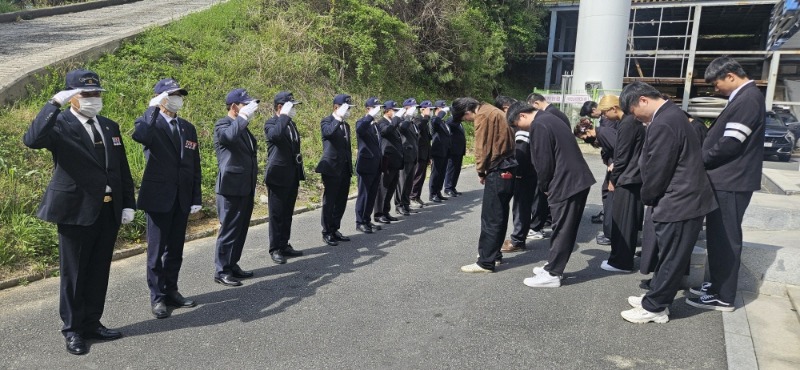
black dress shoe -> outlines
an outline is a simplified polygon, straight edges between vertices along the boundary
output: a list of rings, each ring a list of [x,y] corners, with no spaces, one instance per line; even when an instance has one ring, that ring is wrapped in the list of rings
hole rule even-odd
[[[107,340],[113,340],[118,339],[122,337],[122,333],[116,330],[109,329],[101,325],[93,331],[87,331],[82,334],[88,339]]]
[[[372,224],[371,222],[367,225],[374,231],[378,231],[382,230],[382,227],[378,225]]]
[[[458,195],[458,193],[450,190],[445,190],[445,194],[451,197],[457,197]]]
[[[288,245],[282,249],[281,253],[284,257],[288,258],[293,257],[298,257],[303,256],[304,253],[302,251],[298,251],[293,248],[290,244],[286,244]]]
[[[391,223],[390,219],[386,216],[381,216],[377,218],[376,217],[375,221],[378,222],[386,224],[390,224]]]
[[[604,235],[598,235],[596,238],[596,243],[599,245],[609,245],[611,244],[611,240]]]
[[[350,238],[343,235],[338,231],[338,230],[334,232],[333,235],[338,241],[348,242],[351,240]]]
[[[385,217],[390,221],[399,221],[399,219],[390,215],[387,214]]]
[[[272,259],[274,263],[279,264],[284,264],[286,263],[286,259],[282,254],[280,251],[275,251],[270,253]]]
[[[217,283],[227,286],[234,287],[243,285],[242,284],[242,283],[232,275],[228,274],[222,274],[214,277],[214,281]]]
[[[430,200],[431,201],[437,203],[442,203],[443,200],[437,193],[429,198]]]
[[[411,214],[401,206],[400,207],[396,207],[396,213],[400,214],[404,216],[408,216]]]
[[[235,278],[239,279],[246,278],[250,278],[254,276],[254,273],[251,271],[240,269],[242,268],[237,265],[232,268],[232,276]]]
[[[166,318],[170,316],[170,313],[167,308],[166,304],[162,301],[162,302],[155,303],[152,308],[152,313],[157,319],[161,319]]]
[[[358,224],[356,227],[357,230],[366,234],[370,234],[374,232],[373,231],[371,227],[370,228],[368,224]]]
[[[178,292],[173,293],[169,294],[165,297],[165,302],[168,306],[184,308],[188,308],[196,306],[197,303],[195,301],[188,299],[184,297]]]
[[[447,197],[442,194],[441,193],[440,191],[438,194],[438,195],[440,199],[444,200],[448,200],[450,198],[448,197]]]
[[[323,240],[327,245],[332,246],[338,246],[338,243],[334,236],[330,234],[323,234],[322,237]]]
[[[88,351],[87,347],[82,337],[76,333],[65,338],[66,342],[66,349],[70,354],[77,355],[85,355]]]
[[[456,190],[453,190],[453,192],[457,195],[455,196],[459,196],[463,195],[463,193]]]

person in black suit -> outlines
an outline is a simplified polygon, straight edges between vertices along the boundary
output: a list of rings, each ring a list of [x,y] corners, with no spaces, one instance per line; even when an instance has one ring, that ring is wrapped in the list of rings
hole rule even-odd
[[[369,234],[376,230],[380,230],[380,226],[372,224],[371,215],[378,192],[381,170],[382,157],[380,144],[381,140],[380,132],[375,119],[381,112],[382,104],[377,98],[371,97],[365,101],[366,114],[356,122],[356,130],[358,145],[356,165],[356,172],[358,176],[358,192],[355,209],[357,230]]]
[[[183,97],[189,94],[173,78],[159,80],[154,87],[155,96],[142,116],[136,119],[133,139],[142,144],[146,163],[138,198],[138,207],[147,213],[147,280],[149,288],[153,315],[159,319],[169,317],[168,307],[194,307],[197,302],[184,298],[178,291],[178,277],[183,258],[183,251],[189,214],[199,212],[201,208],[201,174],[199,148],[196,130],[192,124],[176,115],[183,105]]]
[[[303,252],[295,250],[289,243],[291,232],[292,218],[298,193],[299,182],[305,179],[302,156],[300,150],[301,141],[298,130],[293,120],[296,113],[295,106],[302,103],[293,99],[293,94],[287,90],[277,93],[274,99],[274,105],[275,115],[267,120],[264,127],[268,150],[268,158],[265,174],[265,182],[268,192],[269,232],[269,252],[274,263],[279,264],[286,264],[286,258],[303,256]]]
[[[410,198],[414,177],[414,167],[416,166],[418,158],[418,141],[419,135],[416,130],[417,128],[413,121],[416,117],[418,105],[416,99],[412,97],[407,99],[402,103],[406,113],[400,119],[398,127],[398,131],[401,137],[401,141],[403,150],[403,168],[399,170],[398,181],[398,185],[395,192],[395,207],[397,213],[406,216],[410,215],[411,211],[410,206]]]
[[[431,159],[431,142],[432,138],[430,122],[431,120],[433,103],[429,100],[425,100],[420,103],[420,116],[413,118],[414,128],[418,135],[418,152],[417,161],[414,171],[414,177],[410,195],[410,200],[415,203],[421,208],[425,206],[425,202],[422,201],[421,194],[427,173],[427,169]]]
[[[578,229],[590,187],[596,182],[569,128],[564,126],[559,118],[543,110],[537,110],[527,103],[519,102],[510,107],[507,118],[510,125],[529,130],[531,158],[534,168],[537,174],[538,188],[547,196],[553,220],[553,229],[548,261],[543,267],[537,267],[533,269],[535,275],[522,281],[526,285],[532,287],[560,287],[564,271],[575,245]]]
[[[337,94],[333,100],[333,112],[330,116],[323,118],[320,125],[323,144],[323,154],[315,170],[322,175],[324,187],[321,223],[323,240],[327,245],[336,246],[341,241],[345,242],[351,240],[339,232],[341,221],[346,207],[352,173],[351,133],[349,124],[345,120],[349,118],[352,101],[350,96],[345,94]]]
[[[226,97],[227,116],[218,120],[214,127],[214,144],[218,165],[218,173],[215,187],[217,207],[220,225],[215,252],[215,272],[214,281],[225,286],[238,286],[243,285],[239,279],[252,277],[254,272],[241,269],[238,263],[240,259],[247,235],[253,210],[258,168],[257,154],[258,150],[257,141],[248,126],[258,106],[258,101],[249,96],[245,89],[238,88],[229,92]]]
[[[452,134],[451,139],[451,146],[448,155],[444,187],[445,189],[445,194],[451,197],[456,197],[462,194],[456,190],[456,188],[462,167],[463,158],[466,152],[466,140],[464,128],[461,122],[454,120],[452,117],[445,122]]]
[[[641,198],[644,204],[652,207],[652,216],[658,241],[659,255],[658,266],[650,283],[650,288],[644,296],[633,296],[628,298],[628,303],[634,308],[620,313],[626,321],[637,323],[655,322],[664,323],[669,321],[669,307],[674,300],[699,233],[704,215],[717,208],[710,183],[703,167],[700,143],[680,108],[670,101],[663,99],[660,92],[648,84],[637,81],[627,85],[620,96],[621,109],[643,122],[649,122],[639,161],[639,167],[642,179]]]
[[[116,122],[98,114],[102,107],[101,87],[98,75],[89,70],[73,70],[66,74],[66,89],[58,93],[42,108],[25,133],[23,143],[31,149],[46,149],[52,153],[54,164],[52,178],[46,189],[37,214],[40,219],[57,224],[59,241],[60,291],[59,310],[63,325],[61,331],[65,338],[66,350],[71,354],[82,355],[88,352],[84,339],[114,340],[123,336],[119,331],[106,328],[101,322],[108,285],[111,261],[119,227],[132,221],[134,217],[134,187],[119,126]],[[59,111],[66,103],[71,103],[71,109]]]
[[[572,127],[570,123],[569,118],[562,112],[557,108],[548,102],[543,95],[536,93],[532,93],[528,95],[526,101],[536,109],[545,111],[555,116],[567,125],[568,129]]]
[[[690,292],[701,296],[697,298],[688,298],[687,303],[697,308],[732,311],[736,295],[743,240],[742,221],[754,191],[760,190],[761,184],[766,113],[764,96],[737,61],[728,57],[720,57],[711,62],[705,72],[705,81],[713,85],[716,91],[729,97],[727,106],[710,127],[702,147],[702,159],[713,189],[719,208],[708,214],[706,219],[707,233],[708,271],[711,280],[700,287],[693,287]]]
[[[432,159],[431,173],[429,183],[429,200],[433,202],[440,203],[448,198],[442,195],[441,191],[443,186],[445,177],[448,157],[452,143],[450,127],[445,123],[443,119],[449,110],[444,100],[437,100],[434,104],[434,111],[430,121],[431,128],[433,135],[430,154]]]
[[[399,220],[390,215],[391,199],[395,192],[398,182],[398,173],[404,167],[402,140],[398,131],[398,127],[406,110],[398,108],[395,101],[387,100],[383,104],[384,116],[376,122],[382,138],[381,141],[382,159],[381,168],[382,171],[379,190],[374,208],[374,218],[376,222],[387,224]]]
[[[606,167],[604,182],[602,184],[602,195],[603,215],[602,220],[603,228],[596,238],[596,243],[600,245],[611,245],[612,224],[613,192],[608,192],[608,185],[614,156],[617,137],[617,130],[608,126],[600,126],[594,127],[591,120],[586,118],[582,118],[573,130],[575,136],[581,139],[586,143],[601,149],[601,158]]]

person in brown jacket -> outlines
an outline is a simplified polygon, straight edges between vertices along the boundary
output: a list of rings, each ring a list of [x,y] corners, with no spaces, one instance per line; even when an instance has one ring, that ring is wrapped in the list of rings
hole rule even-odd
[[[453,121],[473,121],[475,129],[475,162],[480,181],[484,186],[481,214],[481,231],[478,243],[479,256],[476,263],[462,266],[460,271],[469,273],[480,272],[493,272],[495,268],[502,260],[501,248],[507,228],[511,200],[514,188],[514,173],[516,168],[514,134],[513,129],[507,124],[504,112],[488,103],[480,103],[475,99],[467,97],[456,99],[452,104]]]

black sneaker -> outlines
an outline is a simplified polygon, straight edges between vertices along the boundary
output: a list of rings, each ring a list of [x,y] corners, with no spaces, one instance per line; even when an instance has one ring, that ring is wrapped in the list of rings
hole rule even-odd
[[[689,289],[690,293],[700,296],[706,295],[708,292],[709,287],[710,289],[711,283],[709,282],[704,282],[698,287],[692,287]]]
[[[719,300],[717,295],[704,295],[697,298],[687,298],[685,302],[691,306],[703,309],[715,310],[720,311],[727,312],[731,312],[735,310],[733,304],[727,303]]]

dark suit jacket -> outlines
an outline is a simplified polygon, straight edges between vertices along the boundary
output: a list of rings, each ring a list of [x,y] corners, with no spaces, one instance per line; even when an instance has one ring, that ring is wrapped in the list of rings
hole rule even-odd
[[[366,115],[356,122],[356,131],[358,142],[358,148],[356,166],[356,173],[364,175],[372,175],[380,173],[381,161],[382,156],[380,144],[381,140],[378,127],[373,124],[374,117]]]
[[[617,127],[616,147],[614,148],[613,169],[610,175],[611,182],[616,186],[621,186],[633,184],[642,184],[641,176],[638,164],[638,161],[644,141],[645,133],[645,126],[632,115],[626,115],[619,123]]]
[[[432,137],[430,125],[430,116],[424,117],[421,116],[414,118],[414,123],[418,136],[418,161],[423,161],[427,162],[431,157],[430,153],[431,149],[431,141]]]
[[[412,120],[406,118],[402,119],[398,118],[393,118],[399,121],[398,128],[398,132],[400,133],[403,152],[404,163],[415,163],[418,158],[418,135]]]
[[[291,118],[285,114],[281,114],[283,115],[270,117],[265,123],[264,130],[267,141],[268,153],[268,159],[265,174],[265,183],[268,185],[288,187],[292,186],[297,187],[300,181],[305,179],[302,156],[300,150],[300,141],[299,132]],[[296,140],[291,139],[293,135]]]
[[[653,206],[653,221],[658,222],[675,222],[688,220],[707,214],[718,207],[707,175],[703,167],[700,144],[683,111],[671,101],[667,101],[657,112],[646,130],[646,136],[639,162],[642,178],[641,198],[644,205]]]
[[[336,121],[332,115],[322,119],[321,124],[321,131],[323,146],[323,154],[315,170],[318,173],[329,176],[341,177],[342,176],[348,177],[352,176],[352,152],[350,139],[351,135],[350,127],[346,122]]]
[[[240,117],[233,119],[227,116],[215,122],[214,133],[214,146],[216,153],[218,165],[218,171],[215,189],[217,194],[228,196],[251,196],[255,194],[258,170],[257,165],[257,158],[258,148],[257,141],[248,128],[248,121]]]
[[[386,117],[381,117],[378,121],[377,125],[382,136],[381,145],[382,155],[386,168],[393,169],[399,169],[403,167],[403,149],[402,140],[399,132],[398,131],[399,119],[393,118],[391,123]]]
[[[617,130],[609,127],[599,126],[595,128],[596,136],[596,140],[601,150],[601,158],[604,164],[610,165],[614,157],[615,150],[617,139]]]
[[[452,145],[451,133],[443,120],[444,114],[440,112],[438,115],[433,115],[430,122],[433,135],[430,153],[432,157],[447,157]]]
[[[541,191],[548,193],[548,200],[550,204],[558,203],[588,188],[596,182],[580,150],[572,132],[558,117],[541,110],[536,113],[530,128],[530,141],[531,159],[538,177],[538,186]]]
[[[178,200],[181,211],[188,214],[192,205],[201,205],[201,173],[199,148],[196,130],[192,124],[181,118],[177,118],[181,139],[179,152],[173,144],[170,124],[164,118],[157,107],[150,107],[135,122],[135,129],[132,136],[134,140],[142,144],[146,161],[146,164],[139,192],[138,203],[139,208],[148,212],[166,212],[172,209],[174,202]]]
[[[461,122],[454,122],[451,116],[446,122],[446,123],[450,129],[451,134],[451,146],[449,152],[449,156],[464,156],[466,152],[466,141],[465,132]]]
[[[34,149],[47,149],[52,153],[54,164],[53,174],[38,210],[37,216],[43,220],[59,224],[87,226],[93,224],[97,219],[102,208],[106,185],[111,186],[115,219],[119,225],[123,208],[135,209],[134,187],[118,123],[101,116],[96,117],[105,141],[107,165],[100,162],[94,150],[94,145],[88,133],[75,115],[68,109],[62,112],[55,105],[47,104],[42,109],[31,124],[23,138],[24,145]]]
[[[569,118],[564,113],[554,106],[555,105],[549,104],[545,109],[546,112],[551,114],[555,116],[565,123],[567,127],[571,129],[571,125],[569,121]]]

